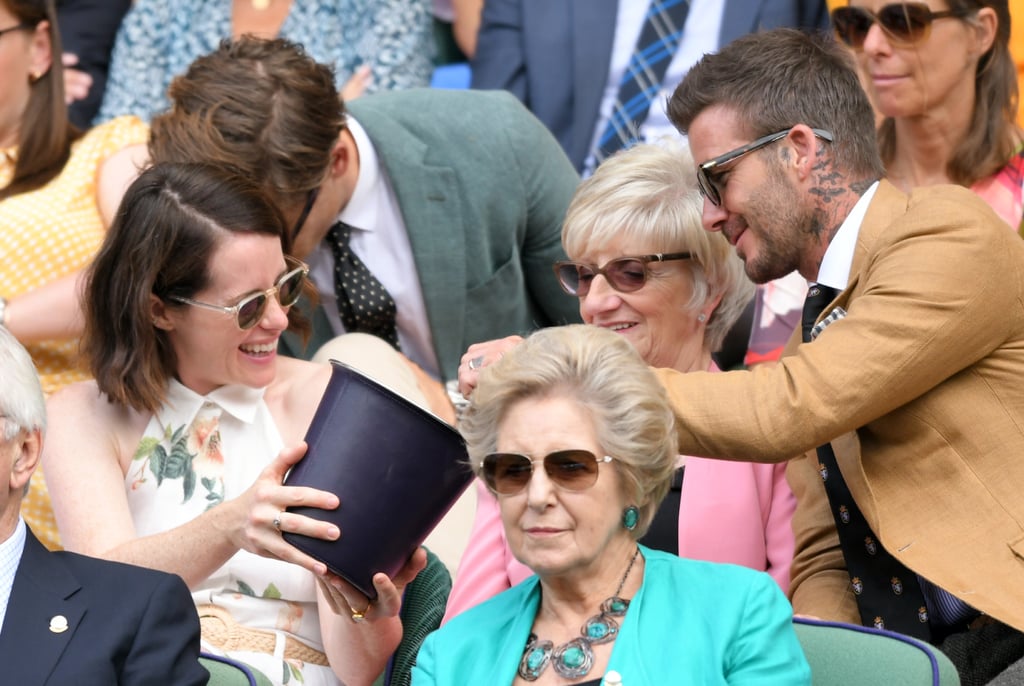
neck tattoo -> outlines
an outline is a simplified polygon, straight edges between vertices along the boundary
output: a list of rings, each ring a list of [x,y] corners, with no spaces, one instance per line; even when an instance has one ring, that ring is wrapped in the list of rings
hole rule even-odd
[[[619,624],[614,618],[624,616],[631,602],[619,596],[640,552],[637,547],[613,596],[603,601],[599,613],[589,618],[581,628],[581,636],[557,646],[548,640],[539,640],[534,632],[529,635],[518,669],[518,675],[527,681],[536,681],[550,663],[559,676],[569,679],[579,678],[589,673],[594,661],[592,646],[613,641],[618,636]]]

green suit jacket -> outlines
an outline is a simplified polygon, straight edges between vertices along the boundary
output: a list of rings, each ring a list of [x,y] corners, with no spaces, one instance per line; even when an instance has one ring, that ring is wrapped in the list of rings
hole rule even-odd
[[[557,142],[539,121],[514,97],[504,92],[457,91],[418,89],[370,95],[351,102],[348,109],[367,133],[392,183],[410,241],[424,297],[436,354],[444,379],[456,378],[460,358],[470,343],[533,331],[540,327],[579,321],[578,301],[561,290],[552,272],[552,262],[565,258],[561,245],[561,224],[579,178]],[[308,358],[333,334],[322,308],[313,314],[314,334],[305,350],[295,336],[282,337],[283,353]]]
[[[659,372],[682,419],[679,430],[682,453],[701,456],[734,455],[757,461],[782,461],[830,440],[850,492],[884,547],[909,568],[982,611],[1024,631],[1024,497],[1020,488],[1024,481],[1024,244],[974,193],[960,187],[944,186],[918,189],[908,196],[883,180],[869,206],[858,237],[848,285],[821,317],[840,307],[848,313],[825,328],[813,342],[799,345],[775,367],[712,375]],[[861,623],[813,452],[788,464],[787,475],[798,502],[793,522],[797,548],[790,589],[796,613]]]

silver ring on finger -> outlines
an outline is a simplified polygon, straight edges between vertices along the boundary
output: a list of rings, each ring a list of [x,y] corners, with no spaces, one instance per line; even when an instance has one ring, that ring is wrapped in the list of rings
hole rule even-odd
[[[473,358],[468,362],[468,366],[469,370],[474,370],[478,369],[482,367],[485,360],[485,356],[480,356]]]
[[[272,523],[275,529],[279,532],[281,532],[281,516],[285,513],[282,510],[274,519]]]

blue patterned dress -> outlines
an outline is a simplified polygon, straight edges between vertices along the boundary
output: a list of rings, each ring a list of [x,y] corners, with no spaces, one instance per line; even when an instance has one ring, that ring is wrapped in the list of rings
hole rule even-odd
[[[429,86],[432,70],[433,40],[429,0],[294,0],[278,35],[301,44],[316,61],[334,66],[339,90],[360,65],[369,64],[372,68],[372,81],[367,92]],[[165,92],[174,77],[185,72],[193,60],[216,49],[223,38],[232,36],[231,0],[137,0],[124,19],[114,47],[104,100],[95,124],[123,114],[134,114],[147,122],[170,105]]]

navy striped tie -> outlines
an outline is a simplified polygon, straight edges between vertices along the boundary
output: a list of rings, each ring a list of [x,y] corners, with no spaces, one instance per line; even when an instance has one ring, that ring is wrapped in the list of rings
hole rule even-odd
[[[620,83],[617,98],[606,128],[598,142],[594,155],[597,164],[615,152],[639,140],[638,129],[645,119],[652,103],[659,93],[669,65],[681,41],[684,26],[690,4],[689,0],[652,0],[633,54]]]

